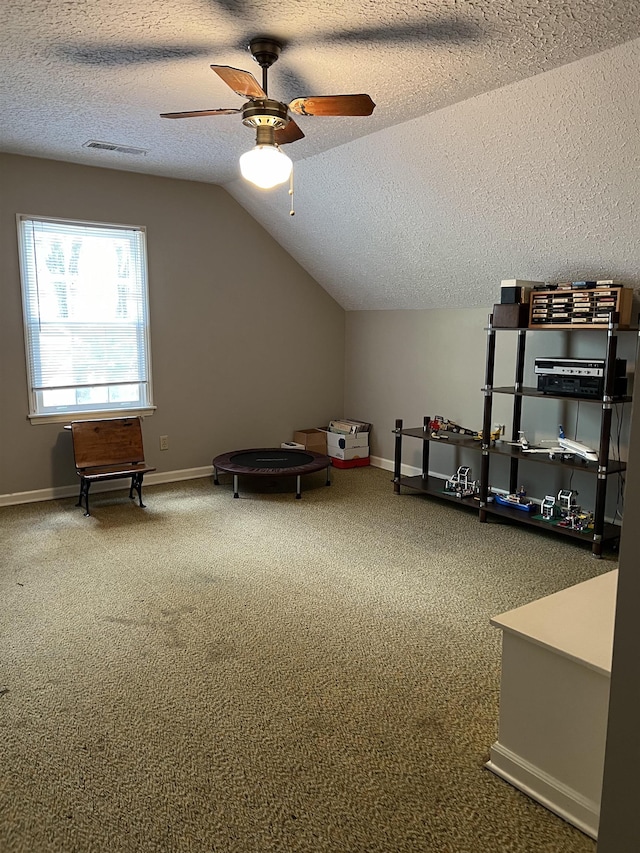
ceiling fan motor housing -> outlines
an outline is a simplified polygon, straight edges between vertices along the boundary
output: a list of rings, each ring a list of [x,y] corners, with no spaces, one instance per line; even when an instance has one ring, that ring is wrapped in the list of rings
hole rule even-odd
[[[243,108],[243,124],[249,127],[258,128],[265,126],[271,127],[277,129],[283,128],[289,122],[288,113],[288,109],[286,105],[271,99],[262,99],[258,100],[253,100],[245,104]]]
[[[249,49],[254,59],[263,69],[271,66],[279,57],[282,50],[282,44],[274,39],[261,36],[251,40],[249,44]]]

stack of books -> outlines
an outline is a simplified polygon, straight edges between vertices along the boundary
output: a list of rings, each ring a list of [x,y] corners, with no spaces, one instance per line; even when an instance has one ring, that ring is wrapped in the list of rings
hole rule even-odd
[[[370,433],[371,424],[357,420],[347,418],[343,418],[338,420],[330,420],[328,429],[330,432],[339,433],[345,435],[354,435],[365,432]]]

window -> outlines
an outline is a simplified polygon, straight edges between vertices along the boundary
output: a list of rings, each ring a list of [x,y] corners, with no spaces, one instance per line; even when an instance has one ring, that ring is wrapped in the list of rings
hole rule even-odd
[[[140,413],[152,410],[149,344],[145,229],[140,227],[69,221],[18,215],[18,224],[29,399],[29,418],[64,421],[68,415],[127,411]]]

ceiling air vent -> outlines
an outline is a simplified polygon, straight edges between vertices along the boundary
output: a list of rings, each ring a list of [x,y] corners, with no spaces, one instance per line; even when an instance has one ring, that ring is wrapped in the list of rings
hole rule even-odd
[[[83,144],[83,147],[88,148],[137,156],[144,156],[147,154],[147,150],[140,148],[112,143],[90,140]]]

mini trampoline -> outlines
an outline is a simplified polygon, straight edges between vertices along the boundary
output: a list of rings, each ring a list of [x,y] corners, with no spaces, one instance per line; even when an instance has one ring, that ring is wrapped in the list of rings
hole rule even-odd
[[[233,498],[239,498],[238,479],[240,474],[255,477],[296,477],[296,500],[301,498],[301,476],[326,469],[327,473],[326,486],[330,485],[329,471],[332,459],[326,455],[307,450],[272,448],[264,448],[234,451],[216,456],[213,460],[214,476],[214,485],[219,485],[218,472],[222,471],[233,475]]]

